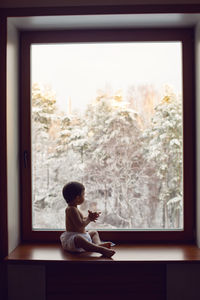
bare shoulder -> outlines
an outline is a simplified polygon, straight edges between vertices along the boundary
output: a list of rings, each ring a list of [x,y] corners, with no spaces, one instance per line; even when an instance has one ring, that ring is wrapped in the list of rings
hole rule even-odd
[[[66,213],[66,215],[76,214],[80,213],[79,212],[78,208],[77,208],[73,206],[68,206],[65,211]]]

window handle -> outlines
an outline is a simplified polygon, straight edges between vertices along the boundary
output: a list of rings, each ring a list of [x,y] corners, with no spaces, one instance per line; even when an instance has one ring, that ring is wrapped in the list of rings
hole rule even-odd
[[[28,166],[28,151],[25,150],[24,153],[24,168],[27,168]]]

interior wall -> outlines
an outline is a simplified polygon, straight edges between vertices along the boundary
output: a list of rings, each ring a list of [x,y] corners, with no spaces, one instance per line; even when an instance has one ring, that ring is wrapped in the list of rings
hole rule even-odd
[[[8,247],[9,253],[19,244],[20,238],[20,220],[19,216],[20,206],[19,199],[20,201],[19,192],[19,128],[18,130],[19,121],[18,114],[19,116],[18,93],[18,33],[15,27],[8,23],[7,36],[7,176],[8,180],[7,183],[8,205]]]
[[[196,70],[196,151],[197,155],[196,160],[196,167],[197,171],[196,178],[197,187],[196,200],[196,217],[197,223],[196,227],[197,235],[197,244],[200,249],[200,183],[200,133],[200,119],[199,115],[200,109],[200,88],[199,84],[200,78],[200,22],[199,22],[196,27],[195,38],[195,48],[196,54],[195,52]]]
[[[8,229],[9,253],[17,246],[20,240],[20,231],[19,210],[20,206],[19,187],[19,149],[18,118],[18,33],[16,27],[10,22],[8,22],[8,35],[7,58],[7,96],[8,100],[7,105],[7,128],[8,150],[7,148],[8,156],[8,185]],[[196,28],[196,74],[197,88],[196,92],[197,98],[197,106],[196,108],[197,116],[196,120],[197,124],[197,205],[196,209],[197,215],[197,243],[200,248],[200,187],[198,183],[200,180],[200,159],[198,154],[200,153],[200,123],[198,111],[200,111],[200,88],[198,84],[200,77],[200,21]]]

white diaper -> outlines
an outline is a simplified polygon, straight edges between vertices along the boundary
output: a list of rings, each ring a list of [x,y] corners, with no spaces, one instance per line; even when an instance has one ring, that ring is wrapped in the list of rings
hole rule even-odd
[[[61,234],[60,238],[63,249],[68,251],[75,252],[82,252],[86,251],[82,248],[78,248],[75,246],[74,239],[77,236],[81,236],[87,240],[88,241],[92,243],[92,240],[88,232],[86,233],[69,232],[65,232]]]

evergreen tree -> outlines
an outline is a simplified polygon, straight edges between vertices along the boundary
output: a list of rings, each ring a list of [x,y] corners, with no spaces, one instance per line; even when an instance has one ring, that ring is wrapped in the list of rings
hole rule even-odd
[[[154,167],[155,173],[159,181],[159,196],[161,211],[161,228],[178,228],[182,226],[182,187],[183,189],[182,180],[182,171],[183,167],[182,152],[183,143],[182,132],[182,108],[181,99],[177,98],[173,92],[168,90],[166,96],[164,96],[161,103],[156,106],[154,115],[152,119],[152,126],[146,130],[144,136],[146,139],[145,155],[148,161]]]
[[[95,184],[91,185],[96,188],[99,193],[99,197],[103,198],[104,205],[103,210],[104,222],[109,223],[113,226],[131,228],[131,218],[133,214],[134,207],[133,200],[135,179],[137,174],[140,162],[139,158],[141,149],[139,143],[140,129],[138,125],[138,113],[128,108],[128,103],[124,102],[122,96],[116,95],[101,94],[96,100],[88,109],[87,114],[89,137],[89,143],[87,155],[89,160],[86,162],[88,187],[92,181]],[[92,195],[95,195],[95,191],[90,188]],[[111,217],[114,211],[115,218]]]

